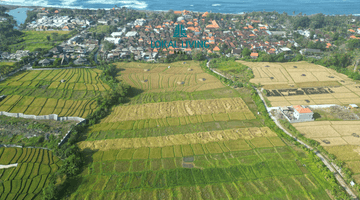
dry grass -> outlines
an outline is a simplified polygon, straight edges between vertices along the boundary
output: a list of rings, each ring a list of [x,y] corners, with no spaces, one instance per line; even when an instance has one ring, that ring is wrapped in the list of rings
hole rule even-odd
[[[132,86],[143,90],[147,92],[156,92],[179,91],[183,91],[190,92],[207,90],[221,88],[225,87],[219,80],[212,76],[204,72],[199,65],[199,62],[193,61],[187,61],[185,65],[183,62],[179,62],[168,64],[132,63],[115,63],[116,66],[121,69],[121,75],[117,78],[126,82]]]
[[[260,128],[254,127],[252,128],[235,129],[220,131],[201,132],[192,134],[174,135],[157,137],[137,138],[126,138],[107,140],[87,141],[83,141],[78,143],[79,148],[83,149],[88,148],[92,150],[99,150],[103,151],[113,149],[125,149],[129,148],[152,147],[161,147],[177,145],[196,144],[204,144],[214,142],[245,139],[248,140],[255,138],[275,137],[278,136],[267,127]]]
[[[187,116],[204,115],[221,113],[242,112],[252,114],[251,112],[245,103],[241,98],[226,98],[222,99],[202,100],[175,101],[171,102],[152,103],[139,105],[119,106],[115,108],[111,114],[102,121],[104,123],[109,122],[148,119],[155,119],[171,117],[180,117]]]

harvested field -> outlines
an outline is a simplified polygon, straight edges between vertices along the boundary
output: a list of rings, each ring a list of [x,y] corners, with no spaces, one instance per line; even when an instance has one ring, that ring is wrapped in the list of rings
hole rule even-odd
[[[194,116],[214,114],[225,113],[240,112],[250,116],[253,115],[245,103],[241,98],[226,98],[222,99],[203,100],[185,101],[165,102],[159,103],[155,103],[140,105],[119,106],[114,108],[113,112],[107,117],[101,122],[103,123],[132,120],[149,119],[155,119],[171,117],[177,117]]]
[[[330,154],[334,154],[338,160],[344,161],[346,166],[354,173],[353,178],[355,179],[360,172],[359,170],[360,168],[360,121],[313,121],[315,122],[297,123],[291,124],[297,129],[306,137],[313,139],[319,142]]]
[[[173,135],[158,137],[136,138],[125,138],[108,140],[88,141],[83,141],[78,143],[78,146],[82,149],[88,148],[94,150],[100,150],[102,151],[112,149],[125,149],[129,148],[152,147],[163,147],[175,145],[198,144],[196,143],[205,144],[215,142],[234,140],[249,140],[253,138],[260,137],[274,137],[278,136],[268,128],[257,128],[253,127],[255,128],[239,129],[220,131],[202,132],[191,134]],[[273,146],[268,140],[269,145]]]
[[[331,146],[353,144],[360,144],[360,137],[355,137],[353,134],[360,135],[360,121],[313,121],[315,122],[298,123],[294,123],[293,126],[301,133],[306,137],[310,138],[315,139],[325,146]],[[328,140],[331,142],[327,144],[321,141],[324,140]]]
[[[146,92],[160,92],[179,91],[190,92],[207,90],[221,88],[225,87],[219,80],[212,76],[204,72],[200,67],[198,62],[194,61],[190,61],[185,64],[179,62],[168,64],[163,64],[159,63],[155,64],[143,63],[138,63],[134,64],[130,63],[115,63],[116,66],[121,69],[121,75],[117,79],[123,80],[132,86],[143,90]]]
[[[254,73],[255,78],[250,80],[250,82],[263,85],[263,88],[267,90],[266,92],[269,97],[278,96],[284,97],[286,100],[269,100],[273,106],[286,106],[298,104],[306,105],[327,104],[337,104],[344,105],[354,103],[360,103],[360,85],[353,81],[345,75],[338,73],[331,69],[303,61],[301,62],[275,63],[259,62],[253,62],[237,61],[252,68]],[[319,94],[328,94],[322,96]],[[297,69],[293,67],[297,65]],[[290,98],[294,96],[294,100]],[[265,67],[267,65],[270,67]]]

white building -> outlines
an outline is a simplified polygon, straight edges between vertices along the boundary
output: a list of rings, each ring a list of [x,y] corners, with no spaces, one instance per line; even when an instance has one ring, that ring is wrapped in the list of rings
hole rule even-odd
[[[121,38],[107,37],[105,37],[104,40],[108,41],[115,44],[120,44],[121,40]]]
[[[111,36],[114,38],[120,38],[122,36],[123,32],[114,32],[110,34],[112,35]]]
[[[292,107],[294,108],[294,113],[293,115],[296,120],[303,121],[311,121],[315,120],[313,118],[313,112],[308,108],[302,107],[304,106],[297,105]]]
[[[134,37],[138,36],[138,33],[135,31],[131,31],[127,32],[125,36],[128,37]]]

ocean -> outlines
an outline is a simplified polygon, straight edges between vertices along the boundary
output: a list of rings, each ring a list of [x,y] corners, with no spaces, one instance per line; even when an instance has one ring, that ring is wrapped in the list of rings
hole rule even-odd
[[[0,4],[7,5],[35,6],[56,7],[86,9],[111,9],[116,5],[119,7],[126,7],[139,10],[149,10],[166,11],[170,9],[175,10],[186,10],[202,12],[206,11],[216,13],[227,13],[236,14],[245,12],[260,11],[264,11],[268,12],[275,11],[281,13],[285,12],[291,15],[300,13],[308,15],[319,13],[322,13],[326,15],[339,15],[360,14],[360,0],[254,0],[226,0],[222,1],[216,0],[201,0],[197,1],[189,0],[176,1],[162,0],[144,0],[140,1],[134,0],[125,0],[121,1],[117,0],[0,0]]]

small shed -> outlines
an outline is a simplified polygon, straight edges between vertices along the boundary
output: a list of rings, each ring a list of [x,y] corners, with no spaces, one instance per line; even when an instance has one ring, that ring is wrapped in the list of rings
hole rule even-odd
[[[349,108],[352,109],[357,109],[359,107],[355,104],[349,104]]]

